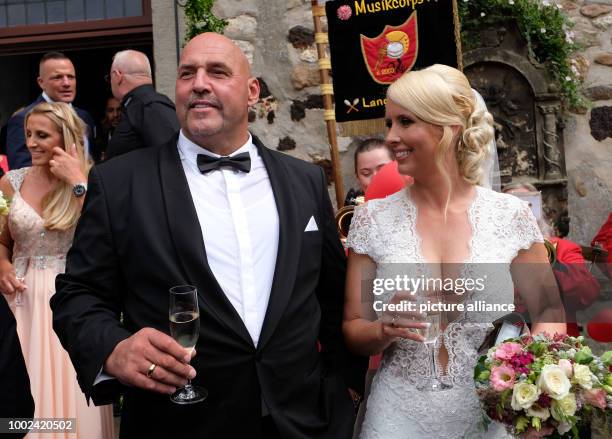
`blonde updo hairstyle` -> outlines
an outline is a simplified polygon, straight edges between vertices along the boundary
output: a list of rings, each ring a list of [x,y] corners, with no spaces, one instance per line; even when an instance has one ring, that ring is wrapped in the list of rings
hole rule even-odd
[[[44,103],[36,106],[26,115],[24,127],[26,127],[29,118],[33,115],[40,115],[49,119],[63,138],[63,144],[57,145],[65,151],[69,152],[73,144],[76,145],[77,155],[83,172],[86,176],[93,164],[85,158],[84,141],[86,129],[82,121],[71,107],[65,103]],[[44,227],[50,230],[67,230],[75,225],[79,218],[81,210],[80,203],[73,194],[73,186],[64,181],[60,180],[52,190],[42,200]]]
[[[482,166],[489,153],[489,144],[494,137],[493,119],[490,113],[486,111],[486,107],[479,104],[465,75],[457,69],[444,65],[436,64],[422,70],[406,72],[388,88],[387,97],[423,121],[443,128],[443,134],[435,154],[435,164],[447,180],[452,190],[450,175],[444,165],[446,156],[453,147],[459,172],[462,178],[472,184],[481,184],[483,177]],[[460,130],[456,137],[453,132],[451,126],[459,126]]]

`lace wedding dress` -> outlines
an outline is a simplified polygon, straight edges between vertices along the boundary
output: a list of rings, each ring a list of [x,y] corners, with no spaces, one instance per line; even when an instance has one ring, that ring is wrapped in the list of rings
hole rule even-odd
[[[113,437],[112,407],[108,405],[99,407],[87,404],[85,397],[78,385],[75,371],[68,354],[63,348],[52,327],[52,314],[49,301],[55,290],[55,276],[65,270],[65,258],[73,240],[74,228],[64,231],[45,229],[43,219],[21,196],[20,190],[25,177],[30,168],[8,171],[7,177],[15,191],[8,216],[8,224],[14,243],[12,258],[16,276],[24,277],[27,288],[16,303],[17,296],[6,296],[15,315],[18,333],[30,380],[32,393],[35,403],[35,418],[77,418],[74,432],[60,431],[53,433],[30,433],[27,437],[54,439],[82,438],[93,439],[109,439]]]
[[[507,437],[503,426],[494,422],[485,432],[482,413],[473,383],[473,372],[478,356],[477,351],[491,327],[490,322],[507,313],[465,313],[451,321],[435,344],[436,359],[442,342],[448,353],[448,362],[443,380],[452,384],[452,388],[436,392],[418,391],[418,384],[432,375],[431,359],[425,344],[403,339],[393,344],[384,352],[381,364],[372,383],[360,436],[365,439],[387,439]],[[462,277],[484,277],[486,281],[484,291],[473,291],[464,298],[465,302],[513,303],[513,285],[509,270],[510,264],[520,249],[527,249],[535,242],[543,241],[535,219],[526,203],[512,196],[477,187],[476,195],[467,212],[472,231],[469,257],[463,266]],[[347,244],[357,253],[366,254],[377,264],[376,278],[394,277],[399,267],[415,278],[427,276],[428,268],[421,252],[421,242],[416,229],[417,211],[407,188],[384,199],[373,200],[355,209]],[[390,300],[394,292],[386,291],[375,298],[385,303]],[[443,368],[438,364],[438,374],[443,375]]]

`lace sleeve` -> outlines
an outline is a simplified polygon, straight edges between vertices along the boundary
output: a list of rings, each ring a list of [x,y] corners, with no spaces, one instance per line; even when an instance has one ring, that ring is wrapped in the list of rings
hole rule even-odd
[[[9,181],[16,193],[19,191],[24,179],[26,173],[28,168],[22,168],[15,170],[11,170],[6,174]]]
[[[529,249],[534,242],[543,243],[544,241],[543,237],[536,220],[527,202],[519,200],[519,205],[515,213],[513,222],[514,230],[513,230],[517,240],[516,244],[517,246],[516,250],[517,252],[522,249]]]
[[[363,205],[355,207],[355,209],[347,239],[347,247],[352,248],[356,253],[369,255],[372,256],[374,252],[374,245],[377,241],[377,235],[376,225],[370,211],[372,202],[371,201]]]

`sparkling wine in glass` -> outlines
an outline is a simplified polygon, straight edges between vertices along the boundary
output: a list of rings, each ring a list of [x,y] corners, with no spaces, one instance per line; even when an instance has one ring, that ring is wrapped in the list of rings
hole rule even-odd
[[[431,359],[431,376],[423,381],[419,390],[430,391],[439,391],[451,388],[452,386],[440,380],[438,376],[438,367],[436,359],[436,354],[435,345],[442,332],[442,319],[443,315],[440,309],[436,309],[431,305],[438,304],[442,305],[442,296],[440,292],[435,292],[427,291],[419,299],[419,304],[425,304],[429,307],[422,315],[422,322],[429,323],[429,327],[416,330],[424,339],[423,341],[427,348]]]
[[[30,259],[29,257],[18,257],[13,261],[13,265],[15,272],[15,277],[17,281],[21,282],[25,282],[25,275],[27,271],[29,265]],[[22,292],[17,290],[15,298],[15,306],[22,306]]]
[[[197,290],[194,286],[188,285],[181,285],[170,288],[170,302],[169,309],[170,331],[172,337],[189,352],[193,351],[199,336],[199,328],[200,328]],[[187,383],[183,388],[178,389],[169,399],[178,404],[191,404],[203,401],[207,397],[208,392],[205,388],[192,385],[189,379]]]

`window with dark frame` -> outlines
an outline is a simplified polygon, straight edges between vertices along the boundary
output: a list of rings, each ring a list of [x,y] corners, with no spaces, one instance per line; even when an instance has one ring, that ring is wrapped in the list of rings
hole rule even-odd
[[[72,22],[117,19],[133,17],[140,17],[144,15],[143,0],[0,0],[0,28],[9,28],[15,26],[20,26],[54,24],[68,23]]]

